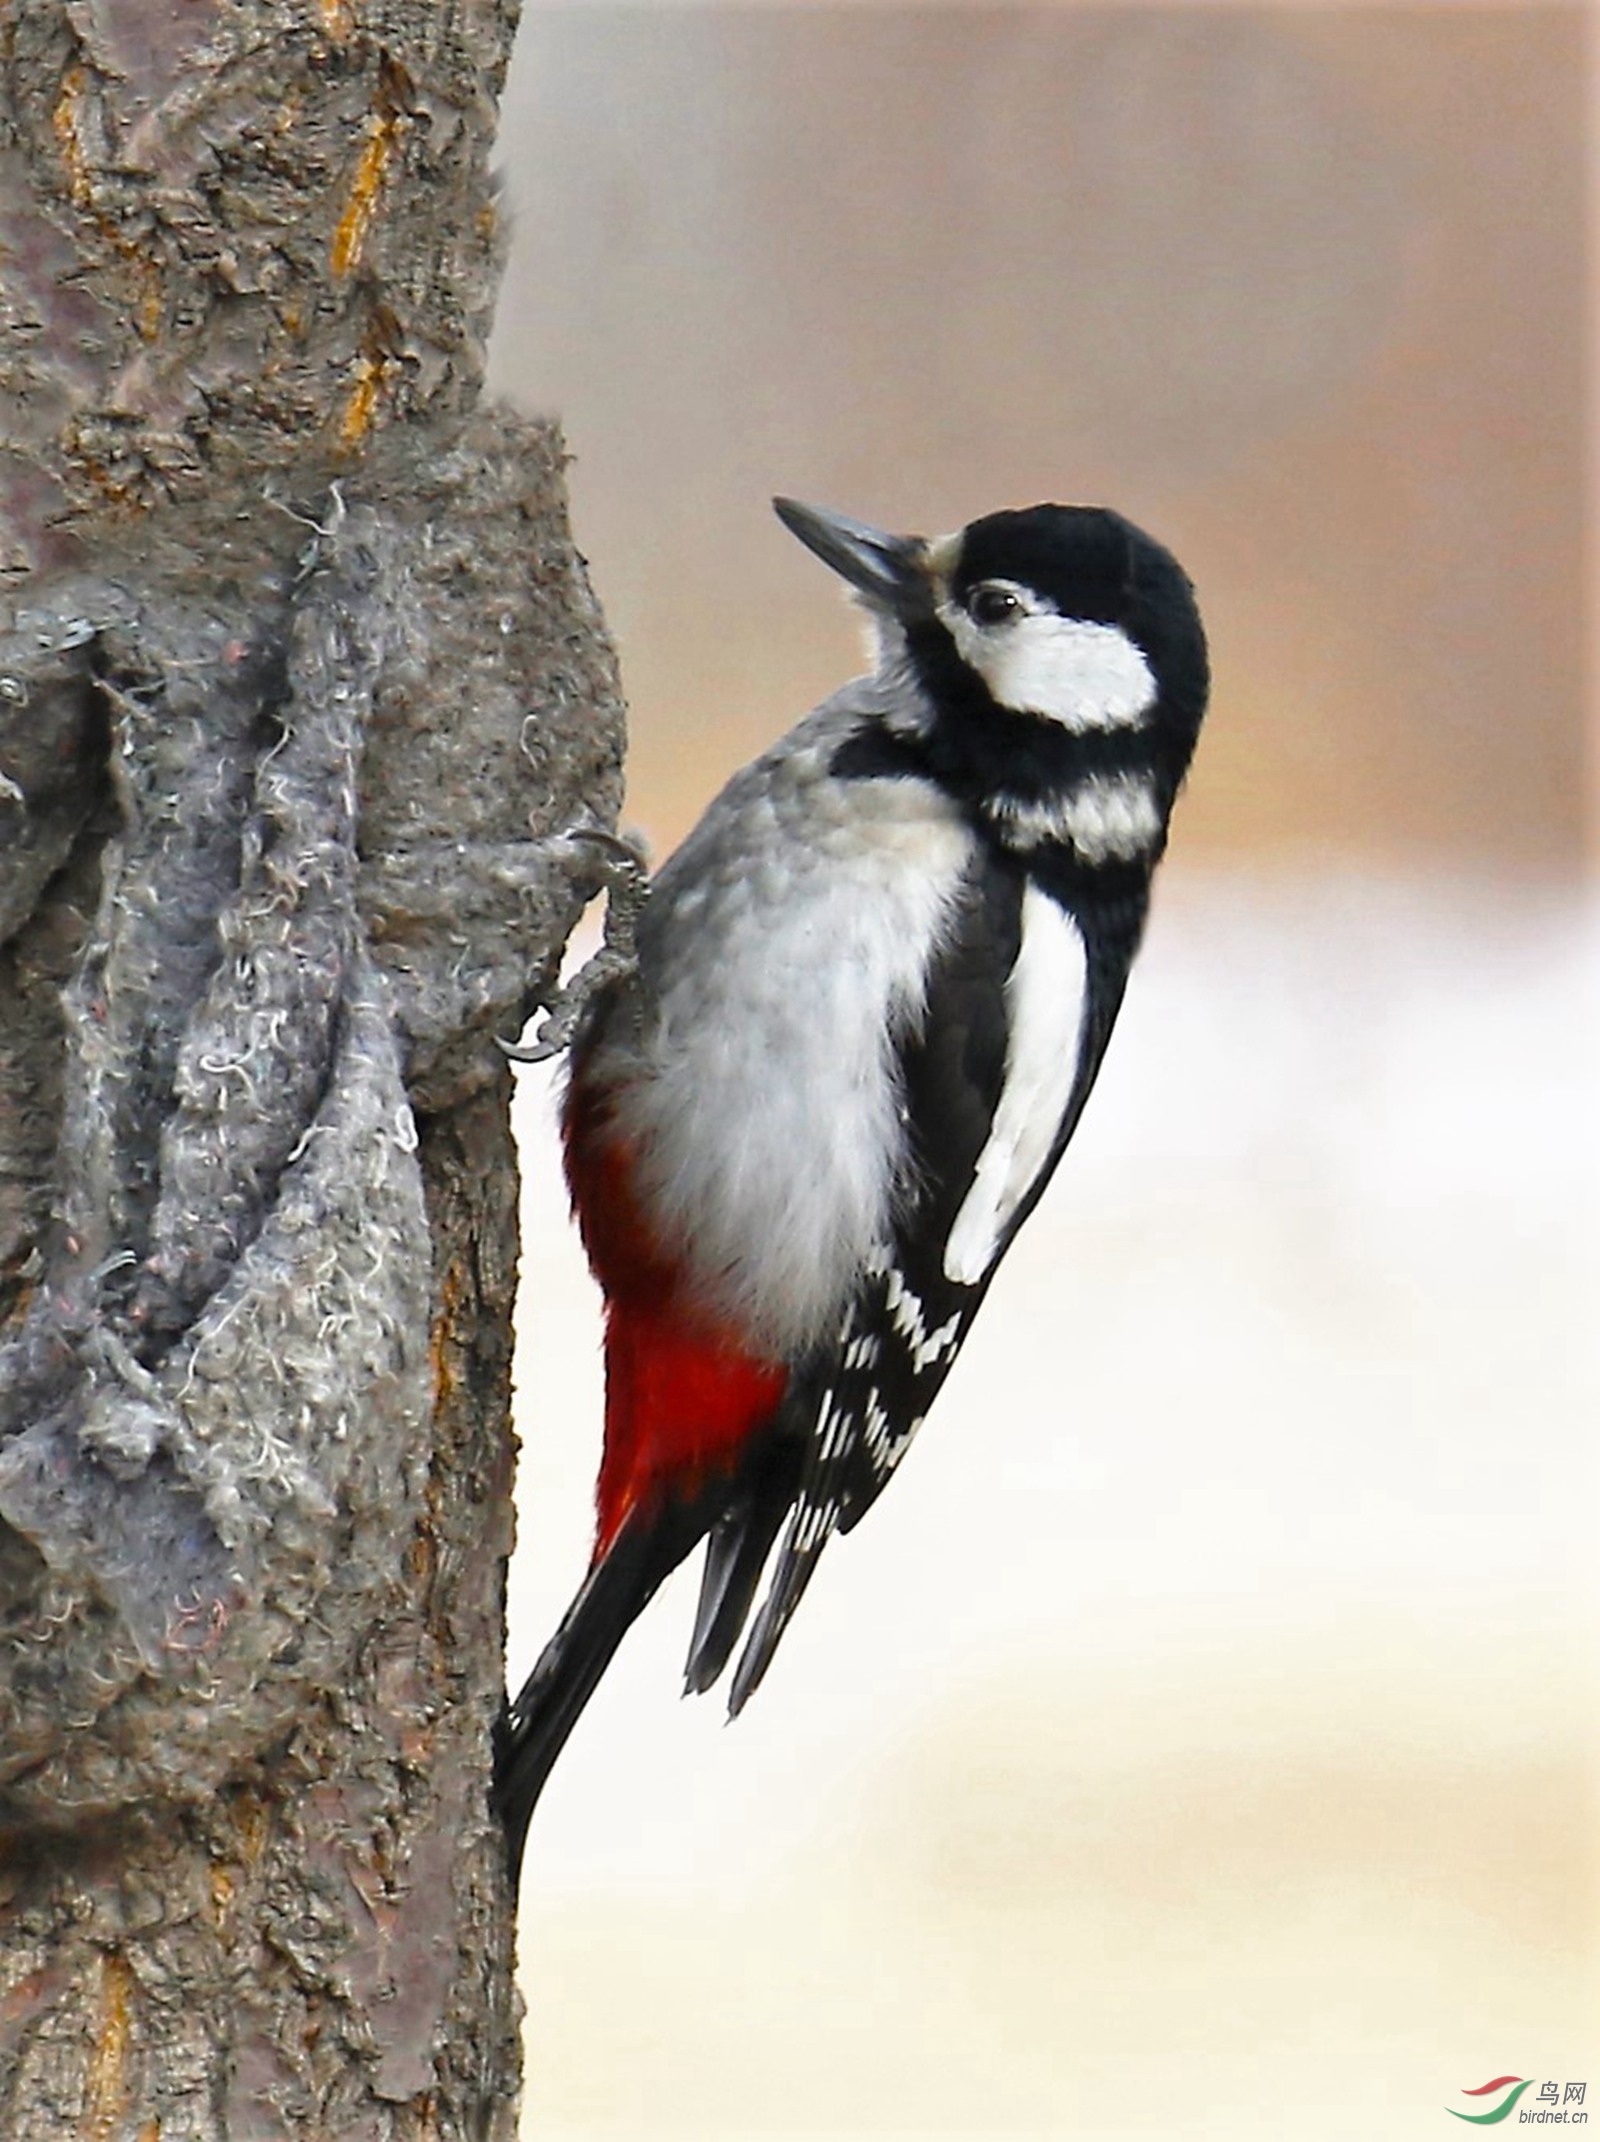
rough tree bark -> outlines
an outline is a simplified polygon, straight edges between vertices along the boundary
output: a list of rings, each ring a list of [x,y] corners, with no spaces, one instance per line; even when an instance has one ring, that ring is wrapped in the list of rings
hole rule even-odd
[[[511,2136],[518,2070],[508,1887],[486,1797],[510,1530],[508,1396],[517,1186],[496,1033],[515,1029],[584,899],[587,849],[564,831],[615,817],[622,718],[613,661],[566,524],[558,437],[478,404],[498,245],[487,154],[516,10],[510,0],[10,0],[0,11],[0,1718],[0,2135],[109,2142]]]

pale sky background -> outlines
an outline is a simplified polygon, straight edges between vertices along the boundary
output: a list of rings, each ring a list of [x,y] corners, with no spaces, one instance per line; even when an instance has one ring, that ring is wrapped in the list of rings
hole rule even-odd
[[[1586,873],[1581,355],[1588,107],[1577,9],[606,8],[529,13],[502,130],[514,241],[494,365],[500,390],[567,423],[576,525],[620,642],[635,719],[628,816],[665,853],[723,777],[855,666],[854,629],[830,579],[769,517],[775,489],[925,530],[1048,495],[1114,502],[1172,543],[1197,580],[1218,663],[1215,705],[1121,1026],[1083,1128],[891,1494],[827,1557],[760,1696],[730,1731],[715,1699],[678,1699],[694,1577],[669,1586],[633,1635],[560,1764],[534,1822],[523,1893],[531,2138],[658,2138],[1431,2137],[1494,2075],[1600,2083],[1595,1842],[1600,916]],[[542,1079],[520,1097],[528,1179],[512,1679],[526,1670],[582,1572],[599,1429],[598,1320],[557,1179]]]

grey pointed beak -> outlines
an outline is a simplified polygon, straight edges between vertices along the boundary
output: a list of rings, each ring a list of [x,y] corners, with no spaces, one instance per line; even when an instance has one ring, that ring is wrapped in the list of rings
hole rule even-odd
[[[841,514],[779,496],[772,501],[778,517],[798,539],[863,595],[900,616],[927,607],[930,586],[925,568],[926,547],[922,538],[886,533]]]

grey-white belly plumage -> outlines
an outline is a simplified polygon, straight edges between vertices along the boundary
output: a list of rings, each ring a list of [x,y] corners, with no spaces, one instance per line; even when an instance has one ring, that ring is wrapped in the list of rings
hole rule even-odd
[[[841,781],[826,774],[834,751],[857,717],[847,703],[830,702],[789,739],[783,760],[758,760],[726,789],[660,876],[641,930],[639,1015],[603,1042],[590,1069],[615,1091],[617,1126],[633,1145],[637,1186],[662,1244],[685,1257],[700,1294],[762,1347],[789,1358],[834,1329],[868,1257],[885,1238],[907,1160],[895,1051],[922,1018],[926,980],[966,876],[978,863],[978,842],[947,797],[915,777]]]

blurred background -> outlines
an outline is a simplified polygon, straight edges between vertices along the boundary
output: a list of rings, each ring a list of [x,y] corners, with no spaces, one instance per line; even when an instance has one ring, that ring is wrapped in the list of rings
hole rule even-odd
[[[498,392],[566,423],[577,529],[620,644],[634,718],[628,817],[665,854],[727,774],[858,666],[857,630],[834,582],[768,514],[777,489],[923,532],[1045,497],[1114,503],[1174,547],[1196,580],[1214,645],[1216,696],[1121,1026],[1087,1119],[891,1495],[826,1558],[761,1697],[730,1732],[715,1700],[678,1701],[695,1578],[668,1587],[613,1667],[538,1810],[523,1885],[531,2137],[563,2138],[1430,2137],[1493,2076],[1600,2084],[1596,1827],[1600,966],[1586,569],[1586,338],[1596,102],[1585,12],[1575,7],[588,6],[528,10],[502,125],[513,246],[492,360]],[[518,1096],[527,1165],[520,1512],[510,1672],[520,1679],[583,1572],[600,1416],[597,1312],[566,1224],[543,1079]]]

